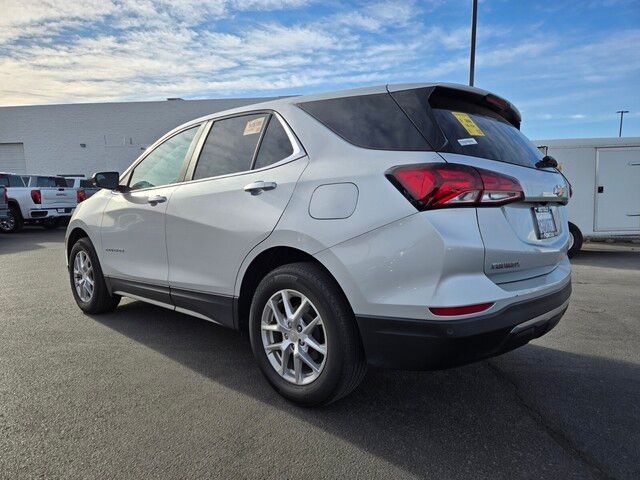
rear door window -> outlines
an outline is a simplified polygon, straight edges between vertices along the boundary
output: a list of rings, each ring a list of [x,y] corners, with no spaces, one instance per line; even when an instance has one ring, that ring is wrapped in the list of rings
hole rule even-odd
[[[294,149],[282,124],[276,116],[272,114],[268,124],[259,148],[254,167],[255,169],[262,168],[277,162],[286,158],[293,154]]]
[[[10,175],[9,178],[9,186],[12,187],[23,187],[25,186],[25,182],[23,181],[22,177],[15,175]]]
[[[257,146],[267,122],[269,114],[263,113],[228,118],[215,121],[204,144],[194,171],[193,179],[207,178],[250,170]]]
[[[345,140],[357,146],[370,149],[405,151],[429,151],[431,147],[420,132],[413,124],[388,93],[354,96],[299,103],[298,106]]]

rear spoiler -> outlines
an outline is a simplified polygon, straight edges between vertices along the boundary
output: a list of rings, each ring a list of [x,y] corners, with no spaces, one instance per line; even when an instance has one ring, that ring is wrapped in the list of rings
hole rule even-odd
[[[520,130],[521,120],[521,114],[515,106],[505,99],[489,92],[478,88],[455,84],[435,84],[437,85],[425,86],[421,89],[419,86],[415,85],[410,88],[404,88],[401,86],[395,87],[391,85],[387,86],[388,91],[392,94],[399,91],[407,89],[419,89],[426,93],[429,104],[455,104],[461,102],[475,104],[490,109],[498,114],[516,128]]]

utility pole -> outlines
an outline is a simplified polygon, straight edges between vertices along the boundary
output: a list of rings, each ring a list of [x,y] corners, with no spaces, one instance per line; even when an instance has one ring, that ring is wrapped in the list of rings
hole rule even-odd
[[[475,61],[476,39],[477,12],[478,2],[477,0],[472,0],[472,16],[471,33],[470,56],[469,84],[469,85],[474,87]]]
[[[619,137],[621,137],[622,133],[623,121],[623,117],[625,113],[629,113],[629,111],[625,110],[620,110],[620,111],[615,112],[620,114],[619,134]]]

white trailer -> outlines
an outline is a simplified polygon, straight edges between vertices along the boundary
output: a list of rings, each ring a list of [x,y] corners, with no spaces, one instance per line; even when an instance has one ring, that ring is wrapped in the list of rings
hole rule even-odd
[[[545,155],[550,155],[558,161],[560,171],[568,178],[573,190],[573,196],[568,206],[569,220],[569,228],[572,238],[572,245],[568,256],[574,256],[581,249],[583,238],[611,238],[636,237],[640,236],[640,136],[630,138],[585,138],[549,140],[535,140],[536,144]]]

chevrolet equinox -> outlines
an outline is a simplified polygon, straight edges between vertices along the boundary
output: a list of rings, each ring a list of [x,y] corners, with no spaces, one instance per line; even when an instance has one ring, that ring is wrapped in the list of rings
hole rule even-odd
[[[504,353],[550,331],[565,313],[571,292],[566,205],[570,188],[551,157],[544,157],[520,131],[521,114],[509,101],[477,88],[440,83],[373,87],[333,93],[286,98],[221,112],[188,122],[163,136],[121,174],[106,171],[93,176],[101,191],[78,205],[67,230],[66,250],[71,288],[77,305],[88,315],[114,311],[123,295],[246,332],[258,364],[271,385],[286,398],[304,405],[327,404],[351,392],[363,378],[367,365],[402,369],[425,370],[448,368]]]

